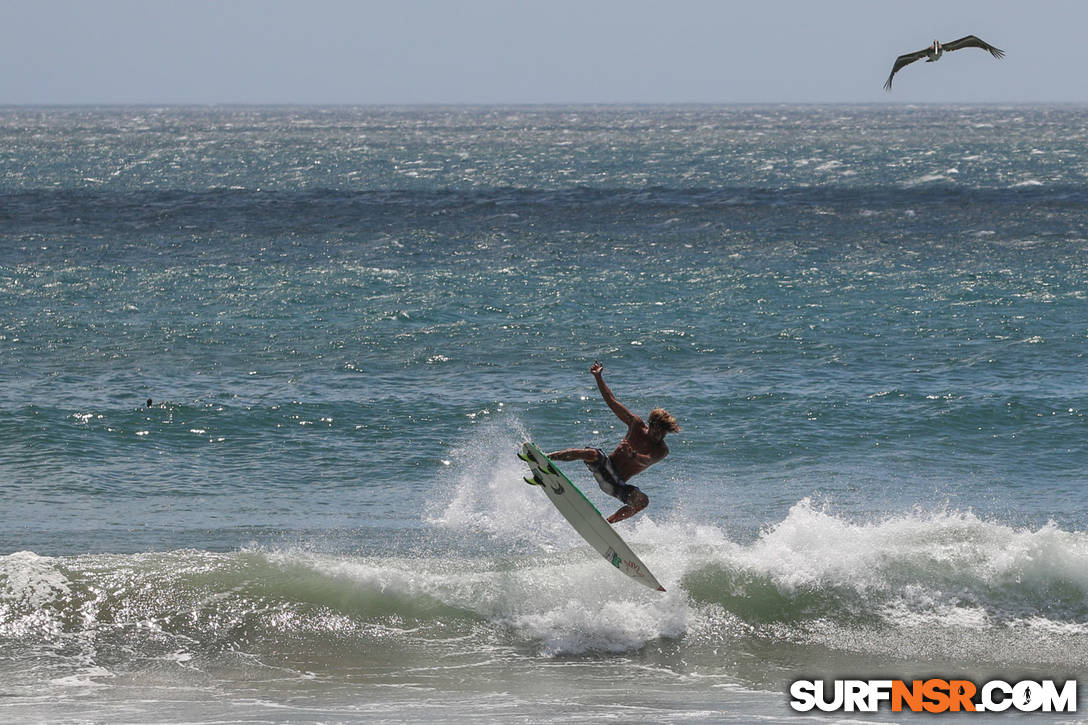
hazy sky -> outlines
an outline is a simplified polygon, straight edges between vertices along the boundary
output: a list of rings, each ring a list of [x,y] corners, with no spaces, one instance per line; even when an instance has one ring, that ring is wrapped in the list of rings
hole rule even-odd
[[[1088,3],[1083,0],[757,0],[738,2],[702,0],[297,0],[0,0],[0,104],[254,104],[584,103],[941,102],[1088,102]],[[1002,62],[977,49],[958,50],[935,64],[916,63],[899,72],[891,95],[881,89],[896,55],[969,34],[977,35],[1008,52]]]

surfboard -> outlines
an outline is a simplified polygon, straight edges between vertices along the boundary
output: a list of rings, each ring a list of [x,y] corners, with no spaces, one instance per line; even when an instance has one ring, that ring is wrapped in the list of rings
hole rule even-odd
[[[582,537],[599,553],[618,570],[647,587],[664,592],[665,590],[646,566],[630,548],[590,501],[555,465],[540,449],[530,442],[525,442],[519,457],[528,464],[533,473],[526,481],[542,488],[552,503]]]

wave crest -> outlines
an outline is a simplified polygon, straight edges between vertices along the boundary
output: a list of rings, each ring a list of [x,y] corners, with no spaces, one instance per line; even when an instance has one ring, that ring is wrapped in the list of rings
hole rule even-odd
[[[752,546],[723,547],[708,553],[705,563],[692,563],[684,583],[697,600],[717,603],[751,622],[800,621],[829,617],[835,620],[901,622],[905,619],[945,621],[953,610],[977,610],[992,627],[1036,617],[1088,627],[1088,535],[1067,532],[1052,522],[1034,531],[981,520],[971,512],[917,512],[862,524],[835,517],[806,499],[793,506],[783,522],[766,529]]]
[[[663,639],[681,646],[730,646],[749,637],[867,652],[940,654],[993,644],[990,658],[1033,663],[1043,651],[1056,658],[1071,641],[1088,645],[1088,536],[1049,524],[1034,530],[985,521],[967,511],[914,512],[860,524],[835,515],[805,499],[750,543],[735,543],[719,527],[641,517],[623,532],[670,591],[663,596],[626,581],[579,541],[535,528],[536,543],[526,551],[494,525],[495,546],[490,553],[467,555],[457,550],[421,547],[416,555],[345,556],[294,549],[215,553],[187,550],[166,553],[48,558],[25,552],[0,557],[0,640],[50,649],[91,647],[93,662],[103,647],[167,653],[205,653],[296,646],[308,651],[396,645],[461,637],[552,654],[634,651]],[[475,517],[453,518],[470,527]]]

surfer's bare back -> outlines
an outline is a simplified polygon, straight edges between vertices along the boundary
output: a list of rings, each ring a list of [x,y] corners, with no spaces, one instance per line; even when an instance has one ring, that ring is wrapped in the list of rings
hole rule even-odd
[[[594,448],[571,448],[547,454],[549,458],[561,461],[583,460],[603,491],[623,502],[624,506],[607,519],[609,523],[616,523],[632,516],[647,507],[649,499],[639,488],[626,482],[631,478],[668,455],[669,450],[663,439],[668,432],[677,432],[681,429],[675,418],[662,408],[656,408],[651,412],[648,423],[633,413],[617,400],[603,379],[603,365],[596,360],[590,371],[594,376],[603,399],[614,413],[628,427],[626,435],[611,455],[606,455],[603,450]]]

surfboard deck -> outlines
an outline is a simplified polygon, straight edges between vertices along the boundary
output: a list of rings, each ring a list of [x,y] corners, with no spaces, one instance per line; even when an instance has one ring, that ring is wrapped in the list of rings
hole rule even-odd
[[[628,576],[649,588],[664,592],[665,590],[645,565],[604,518],[592,503],[555,465],[536,445],[526,441],[519,456],[529,465],[535,480],[525,479],[531,483],[538,481],[552,503],[582,537],[613,566]]]

